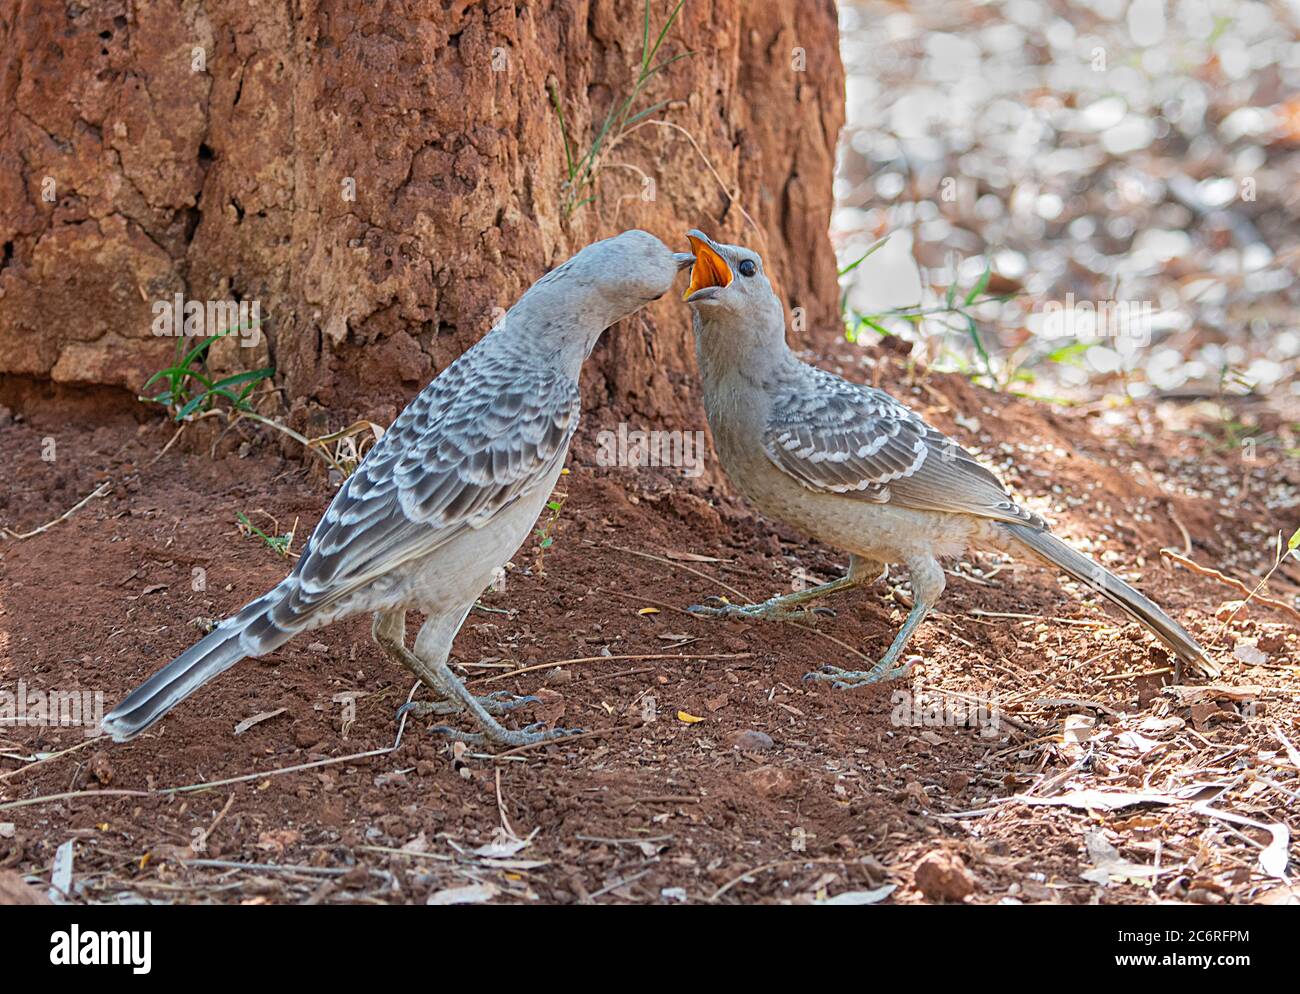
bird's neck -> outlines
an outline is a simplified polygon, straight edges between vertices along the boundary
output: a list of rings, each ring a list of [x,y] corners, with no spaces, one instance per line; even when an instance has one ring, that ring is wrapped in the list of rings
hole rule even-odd
[[[739,472],[739,462],[767,421],[766,404],[770,389],[788,363],[798,361],[785,343],[783,315],[777,315],[774,325],[764,328],[745,327],[742,322],[731,322],[723,318],[703,319],[698,311],[694,317],[698,364],[701,379],[703,404],[720,458]]]
[[[538,365],[545,365],[576,378],[582,365],[606,328],[621,316],[612,312],[608,303],[593,295],[582,294],[567,296],[556,293],[537,293],[535,286],[511,308],[491,333],[501,339],[504,346],[524,349]]]
[[[791,361],[797,361],[786,343],[783,314],[778,313],[765,319],[760,326],[741,320],[734,320],[731,315],[706,315],[697,310],[694,319],[698,366],[705,387],[738,379],[762,386],[769,381],[774,373]]]

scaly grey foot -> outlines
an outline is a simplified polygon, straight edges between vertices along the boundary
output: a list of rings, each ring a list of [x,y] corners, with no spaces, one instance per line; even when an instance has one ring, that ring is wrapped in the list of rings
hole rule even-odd
[[[834,689],[846,690],[895,679],[905,676],[911,668],[910,663],[897,666],[884,666],[878,665],[870,670],[850,670],[827,664],[817,671],[810,672],[804,675],[804,681],[830,681]]]
[[[815,616],[834,616],[836,612],[826,607],[790,606],[779,597],[754,605],[737,605],[716,597],[707,599],[716,603],[691,605],[687,610],[695,616],[728,619],[777,621],[794,620],[807,620]]]
[[[539,698],[532,695],[519,696],[504,690],[500,690],[475,698],[489,714],[496,715],[504,714],[524,705],[538,702]],[[435,715],[440,717],[464,712],[465,708],[457,701],[444,699],[436,701],[414,701],[406,703],[399,708],[395,717],[400,720],[404,713],[416,717]]]
[[[912,635],[929,611],[929,604],[917,603],[909,613],[902,626],[882,658],[872,669],[863,671],[843,669],[829,664],[816,671],[805,674],[804,680],[831,681],[834,689],[848,689],[898,678],[906,674],[911,667],[906,663],[898,665],[898,660],[902,655]]]
[[[485,732],[466,732],[446,726],[436,726],[429,729],[431,733],[445,736],[453,740],[480,746],[491,744],[509,747],[517,747],[582,734],[582,729],[559,728],[542,731],[545,727],[545,722],[534,723],[521,730],[506,729],[493,721],[492,725],[484,725]]]

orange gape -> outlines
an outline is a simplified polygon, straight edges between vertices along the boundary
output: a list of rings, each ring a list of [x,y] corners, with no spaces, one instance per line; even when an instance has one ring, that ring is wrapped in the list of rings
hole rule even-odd
[[[726,288],[732,281],[733,276],[729,267],[720,255],[707,244],[693,236],[687,235],[695,256],[695,262],[692,269],[690,282],[683,299],[689,298],[692,294],[703,288],[714,286]]]

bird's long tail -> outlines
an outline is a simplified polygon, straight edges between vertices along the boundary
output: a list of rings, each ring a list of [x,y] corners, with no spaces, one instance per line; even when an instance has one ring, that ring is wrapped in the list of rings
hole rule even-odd
[[[1102,595],[1131,618],[1147,628],[1181,660],[1207,676],[1217,675],[1218,669],[1208,658],[1202,648],[1190,634],[1156,604],[1115,575],[1044,530],[1027,525],[1000,522],[998,526],[1021,546],[1026,548],[1044,563],[1053,566]]]
[[[134,690],[103,719],[102,730],[119,743],[132,738],[160,719],[177,704],[248,655],[260,655],[286,642],[293,634],[274,624],[272,611],[282,599],[283,591],[279,587],[245,606],[239,613],[227,619],[205,637],[182,653]]]

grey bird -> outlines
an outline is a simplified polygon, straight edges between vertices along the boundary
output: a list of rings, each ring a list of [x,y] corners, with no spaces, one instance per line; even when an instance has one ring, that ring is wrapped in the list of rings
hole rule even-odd
[[[446,664],[453,640],[476,600],[531,531],[560,474],[580,416],[579,370],[604,330],[668,291],[677,272],[692,262],[689,253],[674,254],[654,236],[636,229],[590,245],[534,283],[491,331],[437,376],[402,412],[336,494],[287,579],[248,604],[130,693],[103,721],[104,730],[119,742],[138,734],[203,685],[245,657],[263,656],[299,634],[351,615],[374,613],[373,636],[388,656],[411,671],[440,698],[416,706],[417,713],[470,713],[481,732],[436,729],[461,740],[519,746],[566,734],[569,730],[506,729],[493,717],[531,700],[500,692],[480,699],[471,694]],[[405,643],[406,611],[419,610],[426,618],[411,649]]]
[[[1213,671],[1202,649],[1182,626],[1130,585],[1053,536],[1042,518],[1014,503],[994,473],[888,393],[845,380],[800,360],[786,344],[784,311],[767,278],[759,255],[745,247],[715,243],[698,229],[687,234],[696,259],[685,298],[692,310],[705,410],[718,456],[735,487],[762,512],[850,554],[846,577],[754,605],[692,606],[693,613],[715,617],[781,619],[802,615],[815,599],[873,581],[892,563],[904,563],[910,572],[915,604],[881,660],[869,671],[827,666],[807,676],[845,688],[897,677],[907,670],[899,661],[910,638],[944,591],[945,575],[939,561],[972,547],[1029,554],[1095,590],[1151,632],[1182,661]]]

